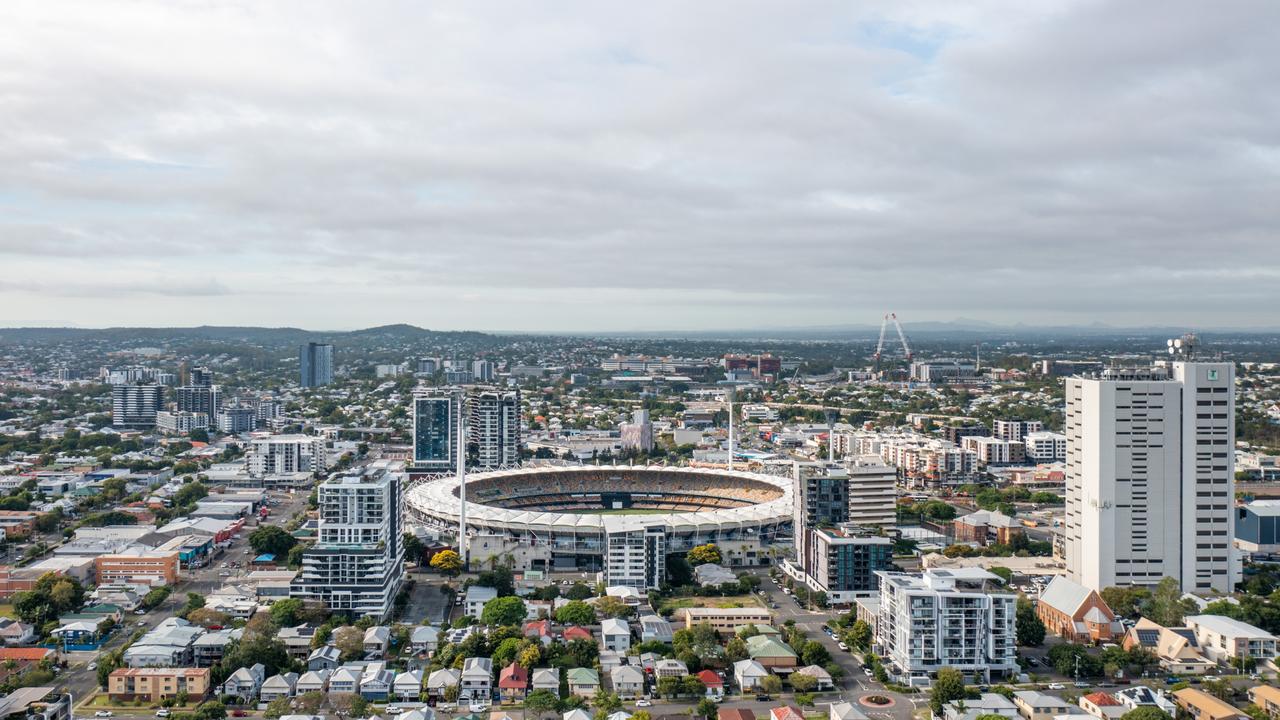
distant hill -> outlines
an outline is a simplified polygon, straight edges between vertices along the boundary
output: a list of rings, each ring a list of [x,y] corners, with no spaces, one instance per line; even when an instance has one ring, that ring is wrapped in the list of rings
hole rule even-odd
[[[153,328],[131,327],[94,328],[0,328],[0,344],[79,342],[103,341],[108,342],[198,342],[245,343],[254,345],[275,346],[313,341],[328,341],[339,342],[344,338],[358,341],[372,339],[414,341],[425,340],[453,340],[482,339],[492,337],[483,333],[435,331],[406,324],[395,324],[351,331],[312,331],[291,327],[267,328],[260,327],[212,326]]]

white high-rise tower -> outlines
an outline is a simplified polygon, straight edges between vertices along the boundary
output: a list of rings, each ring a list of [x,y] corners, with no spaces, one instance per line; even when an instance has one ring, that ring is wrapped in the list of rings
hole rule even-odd
[[[1234,456],[1234,366],[1227,362],[1197,362],[1193,360],[1194,339],[1186,338],[1187,346],[1178,348],[1181,359],[1144,368],[1109,368],[1096,377],[1071,377],[1066,384],[1067,496],[1064,549],[1070,578],[1096,591],[1109,586],[1154,585],[1166,576],[1178,579],[1184,592],[1229,592],[1240,575],[1233,548]]]

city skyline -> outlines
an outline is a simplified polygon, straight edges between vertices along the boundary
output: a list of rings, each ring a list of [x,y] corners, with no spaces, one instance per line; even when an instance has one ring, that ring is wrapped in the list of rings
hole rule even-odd
[[[1148,7],[1105,3],[1021,6],[937,3],[651,6],[478,4],[446,9],[391,2],[367,4],[181,5],[146,3],[10,4],[0,10],[0,102],[5,102],[6,131],[0,135],[0,260],[9,271],[0,286],[8,326],[259,325],[354,329],[400,320],[431,328],[558,332],[732,329],[874,323],[888,309],[910,321],[971,317],[1002,324],[1214,327],[1270,327],[1276,302],[1275,215],[1264,210],[1280,189],[1273,133],[1277,5],[1245,2],[1222,8],[1181,1],[1155,16]]]

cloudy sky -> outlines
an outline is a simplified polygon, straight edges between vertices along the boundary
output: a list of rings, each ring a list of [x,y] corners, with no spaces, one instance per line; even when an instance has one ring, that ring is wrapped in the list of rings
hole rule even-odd
[[[7,0],[0,4],[0,326],[260,324],[336,330],[402,321],[433,328],[560,330],[737,328],[872,323],[890,309],[909,321],[969,317],[995,322],[1280,326],[1280,4],[1274,0],[1129,2],[588,2],[358,2]]]

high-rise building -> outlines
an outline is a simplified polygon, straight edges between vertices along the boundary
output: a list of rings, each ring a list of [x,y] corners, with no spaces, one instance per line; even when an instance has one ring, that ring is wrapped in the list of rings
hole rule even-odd
[[[927,570],[922,574],[880,571],[880,599],[875,626],[875,642],[887,672],[898,683],[909,686],[926,686],[942,667],[958,669],[969,681],[985,683],[995,678],[1012,677],[1021,671],[1017,661],[1016,630],[1016,595],[1002,591],[997,576],[979,568],[957,568],[944,570]]]
[[[221,388],[216,385],[189,385],[175,388],[175,395],[176,411],[184,412],[202,413],[214,419],[222,408]]]
[[[893,542],[891,538],[879,535],[877,529],[850,523],[844,523],[834,527],[808,528],[807,556],[802,559],[802,572],[798,578],[812,590],[824,592],[830,605],[849,605],[858,598],[875,596],[879,589],[879,578],[875,572],[889,569],[892,561]]]
[[[119,428],[140,428],[151,427],[155,425],[157,413],[163,408],[165,386],[153,384],[132,383],[112,385],[112,426]]]
[[[1021,442],[1027,434],[1043,431],[1043,423],[1039,421],[1009,420],[996,420],[993,424],[993,431],[992,435],[996,438],[1010,442]]]
[[[440,369],[441,365],[439,358],[420,358],[417,362],[417,373],[430,375],[435,373]]]
[[[272,398],[263,398],[256,401],[255,407],[257,420],[263,422],[280,416],[283,405],[280,401]]]
[[[257,427],[257,411],[252,407],[238,405],[224,408],[217,414],[217,424],[220,432],[230,434],[237,434],[251,431]]]
[[[809,555],[808,547],[812,542],[806,531],[821,526],[834,526],[848,521],[849,507],[849,475],[843,466],[834,463],[818,462],[795,462],[793,468],[793,529],[797,550],[797,556],[801,561]]]
[[[402,507],[401,484],[404,478],[401,466],[384,463],[369,466],[357,472],[336,476],[320,484],[317,490],[319,517],[317,543],[303,554],[301,571],[291,585],[290,595],[305,600],[320,600],[332,612],[358,617],[371,616],[379,620],[388,617],[402,582],[404,551],[400,524]]]
[[[469,417],[468,442],[476,448],[477,467],[484,469],[493,469],[506,466],[520,465],[521,428],[520,391],[499,391],[487,390],[470,393],[467,398]]]
[[[251,439],[248,447],[247,462],[248,472],[255,477],[295,473],[316,473],[324,471],[327,467],[327,457],[326,442],[323,437],[304,435],[272,435],[272,436]]]
[[[156,427],[160,432],[175,434],[187,434],[194,430],[207,430],[209,426],[208,416],[202,413],[159,411],[156,415]]]
[[[654,448],[654,439],[653,426],[647,409],[638,409],[633,412],[632,421],[621,425],[620,432],[622,449],[627,450],[631,449],[648,452]]]
[[[1154,585],[1167,576],[1178,579],[1184,591],[1195,593],[1230,592],[1240,572],[1233,547],[1234,461],[1234,367],[1231,363],[1179,360],[1142,368],[1110,368],[1093,377],[1073,377],[1066,381],[1066,466],[1067,492],[1063,550],[1071,580],[1097,591],[1109,586]]]
[[[846,465],[848,476],[848,521],[859,525],[890,528],[896,526],[897,490],[897,469],[887,464],[877,455],[859,455]]]
[[[664,525],[656,525],[647,528],[609,531],[606,540],[607,546],[604,565],[605,582],[609,586],[624,586],[643,590],[659,588],[665,578],[666,532]]]
[[[450,472],[455,468],[457,456],[457,436],[461,419],[461,390],[453,388],[420,390],[414,394],[412,411],[414,452],[412,466],[414,470],[432,472]]]
[[[187,381],[187,386],[200,387],[208,387],[212,385],[213,373],[208,367],[198,367],[189,369],[189,378]]]
[[[488,360],[474,360],[472,364],[471,370],[474,381],[479,382],[486,383],[493,382],[495,375],[495,362]]]
[[[299,384],[303,387],[317,387],[331,384],[333,377],[333,345],[311,342],[299,347],[299,365],[300,375]]]

